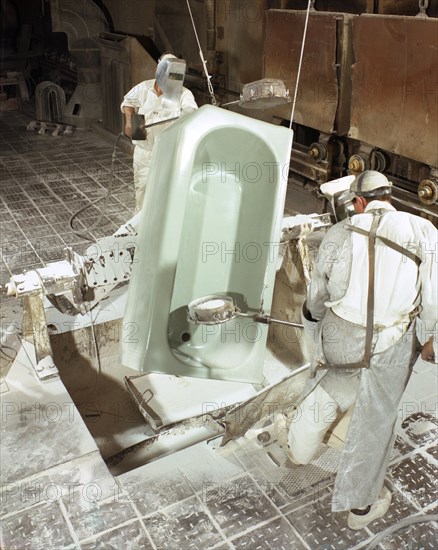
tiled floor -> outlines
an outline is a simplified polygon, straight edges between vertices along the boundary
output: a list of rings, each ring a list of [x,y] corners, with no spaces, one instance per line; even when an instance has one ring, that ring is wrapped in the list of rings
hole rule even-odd
[[[64,258],[63,249],[68,245],[80,254],[90,242],[70,229],[69,221],[73,214],[98,199],[105,196],[111,182],[111,164],[113,145],[104,141],[90,131],[77,129],[69,136],[40,135],[35,131],[26,130],[30,117],[16,111],[0,112],[0,171],[1,193],[0,201],[1,237],[0,284],[4,284],[12,273],[16,273],[30,267],[40,267],[46,262]],[[111,197],[106,204],[103,200],[81,212],[73,222],[75,232],[93,238],[109,235],[132,216],[135,203],[132,179],[132,159],[118,149],[114,165]],[[90,232],[86,230],[100,218],[99,224]]]
[[[330,500],[339,452],[325,446],[310,467],[293,467],[273,438],[259,438],[253,429],[245,437],[219,448],[219,440],[201,443],[118,476],[112,476],[61,380],[37,385],[32,373],[30,344],[20,347],[15,364],[17,371],[2,397],[2,461],[1,466],[2,548],[11,549],[183,549],[218,548],[292,550],[345,550],[367,548],[377,534],[410,516],[436,513],[438,452],[436,443],[437,425],[435,409],[437,376],[433,365],[417,364],[401,404],[397,440],[385,481],[393,492],[393,503],[388,514],[357,533],[346,527],[346,513],[334,514],[330,511]],[[11,274],[63,257],[63,248],[68,244],[81,253],[90,242],[74,234],[67,223],[74,212],[104,195],[109,183],[113,147],[90,132],[76,130],[72,136],[41,135],[25,130],[30,118],[16,112],[0,113],[1,253],[0,283],[4,284]],[[114,177],[114,189],[101,223],[92,233],[95,238],[110,234],[133,214],[134,202],[130,156],[118,151]],[[436,549],[436,522],[420,522],[383,537],[377,547],[381,550]],[[78,216],[75,227],[83,234],[99,215],[101,203]],[[303,212],[312,212],[308,194],[297,190],[291,205]]]
[[[414,414],[405,419],[396,443],[386,481],[393,493],[393,502],[387,515],[360,531],[352,531],[346,527],[347,512],[332,514],[330,502],[340,452],[324,445],[310,466],[293,466],[274,438],[271,425],[249,430],[245,436],[220,447],[220,438],[197,444],[144,465],[118,476],[111,475],[61,381],[56,378],[43,386],[35,384],[30,374],[31,344],[26,344],[13,366],[14,372],[3,400],[2,415],[2,486],[1,499],[2,547],[8,550],[37,549],[112,549],[201,550],[206,548],[258,550],[348,550],[368,548],[377,535],[408,517],[434,512],[436,495],[436,449],[437,421],[429,415]],[[376,547],[380,550],[436,549],[436,523],[423,521],[388,534]]]

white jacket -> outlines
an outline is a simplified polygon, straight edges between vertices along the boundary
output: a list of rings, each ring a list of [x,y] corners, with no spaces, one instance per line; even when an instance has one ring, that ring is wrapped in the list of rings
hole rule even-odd
[[[121,111],[126,106],[135,108],[136,113],[144,115],[146,125],[170,118],[172,117],[172,113],[167,113],[163,111],[162,106],[163,95],[158,96],[154,88],[155,79],[150,79],[142,82],[133,87],[125,96],[121,104]],[[155,139],[169,124],[162,124],[147,130],[147,140],[132,140],[135,145],[147,151],[152,151]],[[194,111],[198,108],[193,95],[191,91],[183,86],[180,102],[181,115]]]
[[[328,230],[321,244],[312,275],[307,305],[314,319],[322,319],[327,307],[343,319],[366,327],[366,318],[368,287],[368,238],[345,228],[349,224],[369,231],[373,217],[372,212],[379,209],[385,211],[376,233],[394,242],[417,255],[422,260],[419,268],[415,262],[376,238],[375,274],[374,330],[376,334],[374,352],[383,351],[401,339],[409,324],[409,315],[417,306],[421,307],[417,332],[422,345],[433,335],[436,348],[438,320],[438,297],[437,293],[438,277],[438,232],[429,221],[405,212],[399,212],[389,203],[375,200],[369,203],[364,213],[353,216],[350,220],[340,222]]]

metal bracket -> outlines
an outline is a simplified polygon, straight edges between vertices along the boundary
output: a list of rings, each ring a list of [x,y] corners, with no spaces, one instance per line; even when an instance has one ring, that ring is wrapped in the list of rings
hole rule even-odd
[[[42,381],[59,375],[58,370],[53,360],[51,346],[47,326],[44,307],[44,295],[42,291],[40,292],[23,296],[24,312],[27,322],[26,324],[30,326],[35,348],[36,365],[33,365],[38,379]]]

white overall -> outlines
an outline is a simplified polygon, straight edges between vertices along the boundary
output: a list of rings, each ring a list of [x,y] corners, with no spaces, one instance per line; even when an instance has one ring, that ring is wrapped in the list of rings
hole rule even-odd
[[[289,444],[295,459],[304,464],[310,462],[326,432],[335,418],[334,412],[354,407],[336,479],[332,505],[333,512],[367,507],[377,499],[382,487],[393,442],[398,406],[410,376],[416,339],[414,318],[420,305],[419,324],[425,326],[425,337],[419,336],[422,344],[432,335],[437,323],[437,257],[426,251],[433,251],[437,241],[437,231],[430,222],[403,212],[397,212],[390,204],[372,200],[364,214],[355,216],[348,222],[341,222],[329,230],[321,244],[318,262],[315,266],[307,302],[308,308],[315,319],[321,319],[317,348],[312,361],[313,370],[303,391],[301,404],[289,430]],[[376,239],[375,252],[376,271],[373,333],[369,368],[342,368],[343,365],[361,362],[364,358],[367,310],[368,266],[367,238],[346,229],[346,224],[352,224],[362,230],[369,230],[375,209],[384,211],[376,234],[393,243],[410,248],[421,262],[419,266],[411,259]],[[317,364],[334,365],[315,371]]]

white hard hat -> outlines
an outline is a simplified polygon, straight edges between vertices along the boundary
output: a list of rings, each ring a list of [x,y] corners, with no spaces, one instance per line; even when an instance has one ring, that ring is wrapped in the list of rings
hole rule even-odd
[[[384,174],[374,170],[366,170],[357,176],[352,183],[350,189],[356,196],[373,197],[387,195],[391,194],[392,181],[391,183]]]

